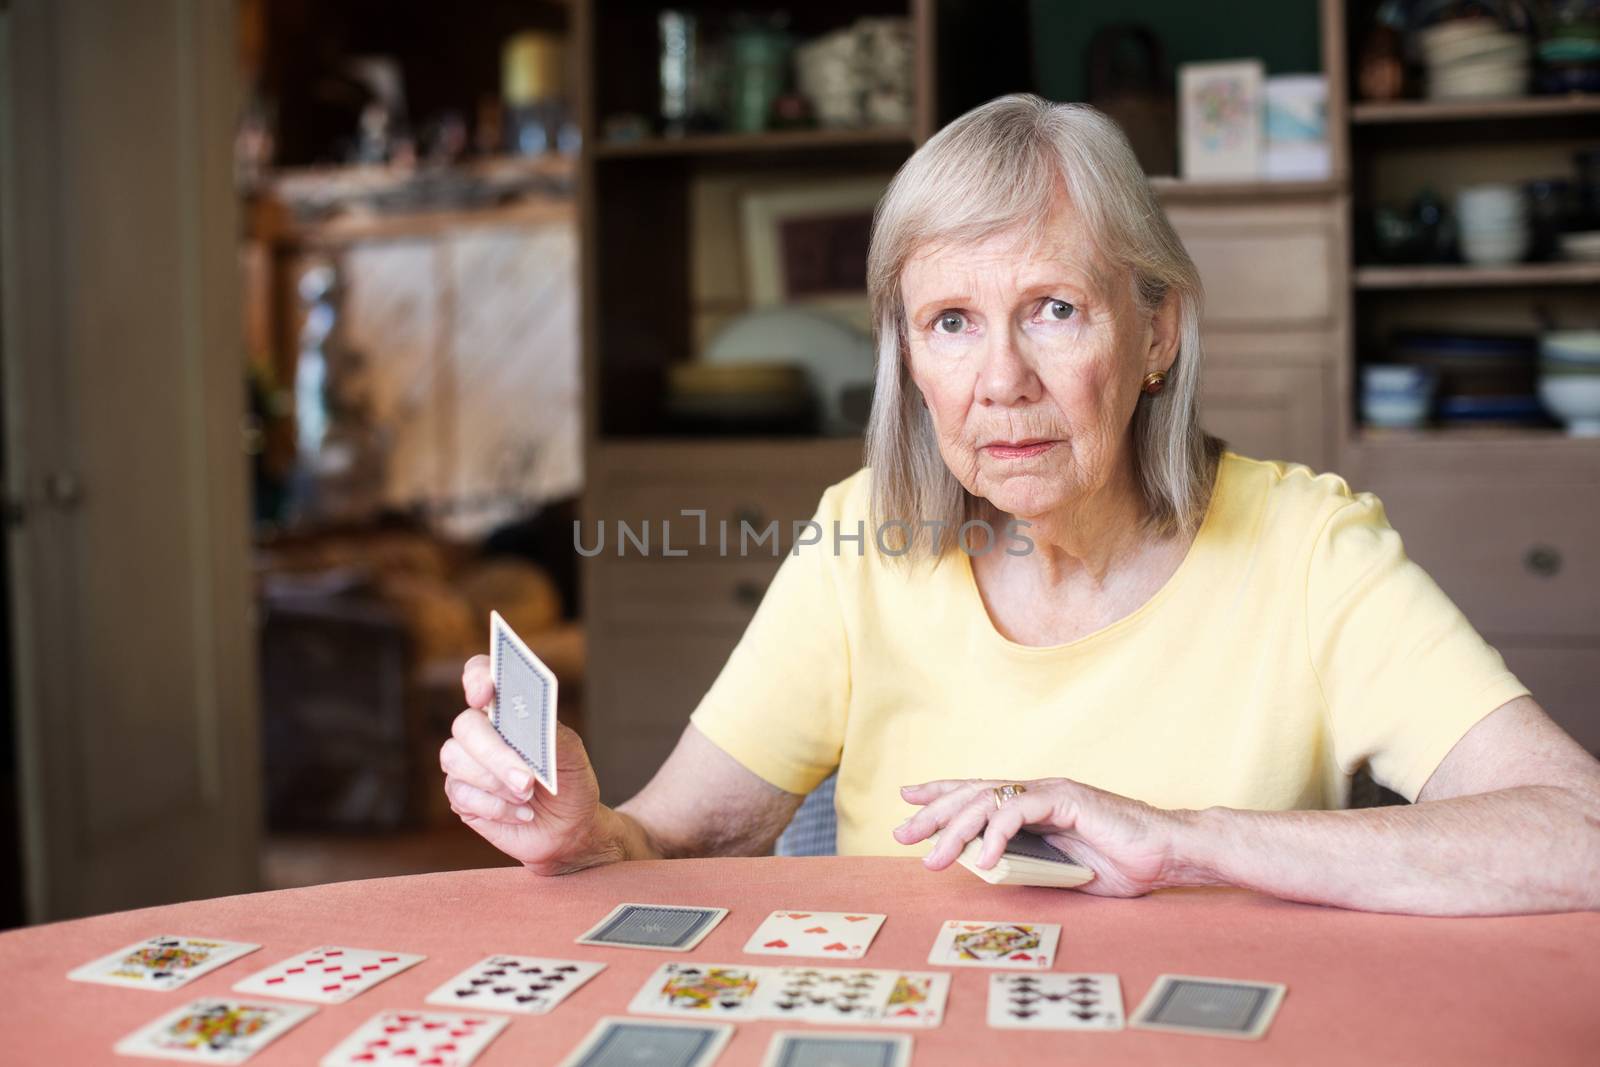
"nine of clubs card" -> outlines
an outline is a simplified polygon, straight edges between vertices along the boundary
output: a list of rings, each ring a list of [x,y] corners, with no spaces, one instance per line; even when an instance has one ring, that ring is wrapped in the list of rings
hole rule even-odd
[[[259,948],[254,944],[204,938],[160,935],[138,942],[75,969],[68,974],[68,979],[164,991],[178,988]]]
[[[781,1031],[774,1035],[763,1062],[763,1067],[910,1067],[912,1040],[909,1035],[870,1035],[855,1033],[821,1033]]]
[[[537,781],[553,794],[557,792],[556,758],[557,677],[526,645],[497,612],[491,612],[491,674],[495,689],[495,697],[489,708],[490,720],[507,744],[521,756]]]
[[[1137,1028],[1252,1039],[1264,1036],[1286,992],[1282,984],[1166,974],[1159,976],[1128,1025]]]
[[[535,1014],[547,1013],[605,968],[604,964],[582,961],[503,955],[486,957],[439,987],[426,997],[427,1003],[462,1008]]]
[[[668,951],[688,951],[700,943],[728,914],[727,909],[719,908],[626,903],[618,906],[594,927],[577,939],[576,943]]]
[[[124,1055],[218,1064],[241,1064],[317,1010],[308,1006],[242,1000],[234,998],[204,998],[192,1002],[161,1017],[118,1042],[114,1051]]]
[[[943,924],[929,956],[929,963],[944,966],[961,966],[1033,970],[1047,970],[1053,965],[1061,929],[1054,924],[961,920],[950,920]]]
[[[863,957],[886,918],[883,914],[836,912],[815,912],[780,910],[772,913],[760,924],[744,947],[744,953],[840,959],[858,959]]]
[[[339,946],[320,946],[294,956],[244,979],[232,987],[237,992],[332,1004],[344,1002],[423,960],[424,956],[395,952],[387,952]]]
[[[373,1065],[429,1065],[433,1067],[468,1067],[510,1022],[502,1016],[448,1012],[384,1011],[370,1018],[322,1058],[319,1067],[369,1067]]]
[[[997,974],[991,976],[988,1006],[988,1025],[995,1028],[1012,1029],[1086,1030],[1122,1030],[1125,1024],[1120,982],[1116,974],[1050,974]]]
[[[709,1067],[732,1036],[735,1027],[728,1023],[655,1021],[609,1017],[601,1019],[580,1045],[560,1063],[559,1067]]]

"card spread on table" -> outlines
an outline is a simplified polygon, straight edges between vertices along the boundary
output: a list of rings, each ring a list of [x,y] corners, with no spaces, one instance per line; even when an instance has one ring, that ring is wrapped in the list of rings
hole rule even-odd
[[[577,939],[576,943],[671,951],[688,951],[694,947],[717,926],[728,913],[727,909],[721,908],[625,903],[618,906],[593,928]]]
[[[580,987],[605,968],[604,964],[582,961],[503,955],[486,957],[427,995],[427,1003],[483,1010],[541,1014],[552,1010]]]
[[[491,612],[491,673],[496,694],[489,709],[490,720],[506,743],[519,754],[529,767],[535,779],[554,795],[557,791],[556,753],[557,680],[555,675],[526,645],[497,612]]]
[[[763,1067],[910,1067],[912,1040],[909,1035],[871,1035],[856,1033],[822,1033],[781,1031],[774,1035],[763,1062]]]
[[[1165,974],[1159,977],[1128,1024],[1136,1028],[1174,1031],[1258,1040],[1265,1034],[1286,992],[1283,984]]]
[[[320,946],[301,953],[246,978],[233,987],[235,991],[323,1003],[341,1003],[423,960],[425,956],[395,952],[388,952],[340,946]]]
[[[733,1020],[778,1019],[821,1023],[935,1027],[941,1022],[949,987],[949,974],[860,969],[751,966],[736,964],[671,963],[660,967],[629,1004],[629,1012]]]
[[[353,1067],[371,1065],[426,1065],[430,1067],[468,1067],[510,1021],[502,1016],[448,1012],[383,1011],[369,1019],[325,1055],[320,1062],[320,1067]]]
[[[1053,964],[1061,929],[1055,924],[1006,922],[983,920],[951,920],[944,923],[929,955],[929,963],[944,966],[966,966],[1047,971]]]
[[[316,1011],[313,1007],[280,1003],[248,1001],[235,998],[201,998],[168,1013],[116,1043],[117,1054],[216,1064],[241,1064]]]
[[[842,959],[858,959],[863,957],[886,917],[882,914],[788,910],[772,912],[758,927],[744,947],[744,953]]]
[[[987,869],[978,868],[977,861],[983,849],[983,838],[979,836],[970,841],[958,857],[959,863],[991,884],[1068,888],[1079,886],[1093,879],[1095,873],[1040,836],[1023,830],[1009,840],[1004,851],[994,867]]]
[[[173,935],[160,935],[135,943],[75,969],[68,974],[68,979],[164,991],[178,988],[259,948],[257,944]]]
[[[991,976],[988,1005],[988,1026],[997,1028],[1068,1030],[1121,1030],[1125,1026],[1119,978],[1114,974],[1051,974],[996,974]]]
[[[709,1067],[733,1035],[734,1027],[727,1023],[650,1021],[608,1017],[603,1019],[558,1067]]]

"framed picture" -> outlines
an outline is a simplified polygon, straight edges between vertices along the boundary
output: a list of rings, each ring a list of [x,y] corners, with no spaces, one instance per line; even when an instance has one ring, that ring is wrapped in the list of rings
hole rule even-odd
[[[866,301],[866,260],[873,212],[887,185],[888,177],[866,178],[746,192],[740,200],[747,297],[751,307],[791,304],[810,305],[843,312],[851,319],[861,318]]]
[[[1179,67],[1180,135],[1182,178],[1195,180],[1254,179],[1260,175],[1261,159],[1264,67],[1258,59],[1221,62],[1184,64]]]

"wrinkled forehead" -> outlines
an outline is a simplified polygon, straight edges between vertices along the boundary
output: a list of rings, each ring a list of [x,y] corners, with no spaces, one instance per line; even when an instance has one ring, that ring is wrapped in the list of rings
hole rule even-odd
[[[1042,283],[1061,279],[1101,296],[1111,295],[1127,282],[1127,271],[1119,269],[1103,251],[1085,218],[1064,198],[1057,198],[1046,218],[1020,221],[981,233],[962,231],[930,237],[914,247],[901,270],[900,283],[903,306],[909,310],[925,300],[938,299],[947,288],[952,296],[978,288],[1026,290]]]

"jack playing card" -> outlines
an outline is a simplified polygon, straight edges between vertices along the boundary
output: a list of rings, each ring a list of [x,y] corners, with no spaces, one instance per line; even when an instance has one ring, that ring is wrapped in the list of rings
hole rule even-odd
[[[965,966],[1047,971],[1053,964],[1061,928],[1055,924],[1001,922],[972,920],[950,920],[943,924],[929,956],[929,963],[945,966]]]
[[[500,1016],[443,1012],[383,1011],[372,1017],[322,1058],[319,1067],[368,1067],[387,1064],[421,1067],[468,1067],[510,1021]]]
[[[423,960],[425,956],[394,952],[384,952],[339,946],[321,946],[299,954],[242,980],[232,988],[238,992],[325,1003],[342,1003]]]
[[[68,979],[165,991],[178,988],[259,948],[256,944],[179,936],[155,936],[129,946],[75,969],[68,974]]]
[[[491,722],[502,737],[527,763],[535,779],[553,794],[557,793],[556,761],[557,681],[555,674],[539,660],[497,612],[491,612],[491,674],[495,689],[495,698],[489,709]]]
[[[988,1006],[988,1025],[995,1028],[1069,1030],[1121,1030],[1125,1026],[1119,978],[1114,974],[1052,974],[997,974],[991,976]]]
[[[856,1033],[818,1033],[780,1032],[775,1034],[763,1062],[763,1067],[910,1067],[912,1040],[909,1035],[867,1035]]]
[[[1283,984],[1176,975],[1160,975],[1128,1025],[1138,1028],[1253,1039],[1264,1036],[1286,992]]]
[[[202,998],[166,1014],[117,1043],[117,1054],[216,1064],[241,1064],[317,1010],[307,1006],[241,1000],[233,998]]]
[[[709,1067],[732,1036],[735,1027],[727,1023],[650,1021],[608,1017],[601,1020],[579,1046],[560,1063],[559,1067]]]
[[[769,915],[756,930],[744,947],[744,953],[842,959],[858,959],[863,957],[885,919],[883,914],[836,912],[812,912],[793,910],[779,910]]]
[[[490,956],[469,968],[428,995],[427,1003],[483,1010],[539,1014],[549,1012],[603,969],[606,965],[591,962],[516,956]]]
[[[694,947],[717,926],[727,914],[727,909],[719,908],[625,903],[618,906],[593,928],[577,939],[576,943],[670,951],[688,951]]]

